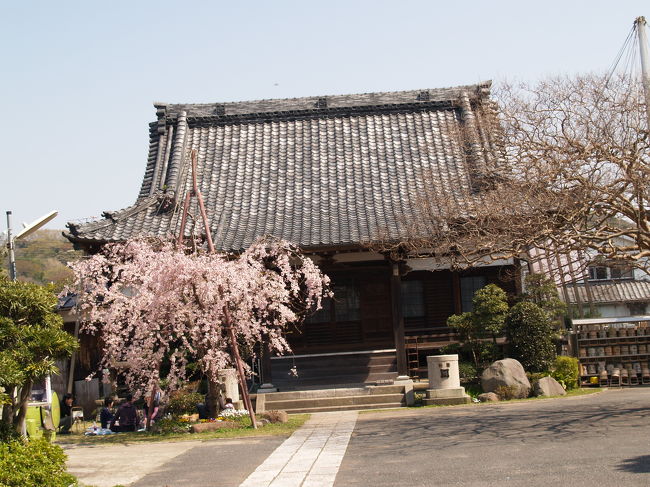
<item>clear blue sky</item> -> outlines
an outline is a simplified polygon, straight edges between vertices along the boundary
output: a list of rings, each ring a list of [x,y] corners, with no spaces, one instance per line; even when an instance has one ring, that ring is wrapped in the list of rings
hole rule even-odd
[[[443,87],[480,81],[511,79],[535,80],[546,75],[606,70],[612,63],[637,16],[650,14],[647,1],[455,1],[362,0],[230,1],[23,1],[0,0],[0,85],[2,117],[0,121],[0,230],[5,231],[5,210],[14,211],[14,228],[55,208],[61,213],[47,228],[64,228],[65,222],[100,215],[103,210],[115,210],[134,203],[145,167],[148,144],[148,123],[156,118],[152,102],[214,102]]]

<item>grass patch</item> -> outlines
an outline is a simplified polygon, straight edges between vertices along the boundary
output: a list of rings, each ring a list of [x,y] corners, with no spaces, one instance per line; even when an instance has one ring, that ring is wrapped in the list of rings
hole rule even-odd
[[[229,429],[200,433],[154,433],[144,432],[124,433],[102,436],[85,436],[81,434],[72,434],[64,436],[57,436],[55,442],[60,445],[89,445],[112,444],[126,444],[146,442],[164,442],[222,439],[242,438],[260,436],[287,436],[303,425],[310,416],[309,414],[290,415],[287,423],[274,423],[259,427],[256,431],[249,424],[239,429]]]

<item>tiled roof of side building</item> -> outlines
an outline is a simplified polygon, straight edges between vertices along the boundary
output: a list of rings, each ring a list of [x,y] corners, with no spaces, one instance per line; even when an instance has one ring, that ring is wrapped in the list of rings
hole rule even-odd
[[[304,248],[333,247],[371,241],[380,234],[385,238],[403,238],[407,221],[413,217],[425,184],[434,184],[444,200],[454,202],[461,212],[476,185],[473,179],[489,162],[494,137],[483,118],[488,111],[490,82],[442,89],[213,104],[155,104],[158,120],[150,125],[150,150],[142,185],[136,202],[126,209],[104,213],[104,218],[83,224],[69,223],[67,237],[78,244],[120,241],[139,236],[170,236],[179,232],[183,197],[192,189],[190,151],[198,151],[198,184],[206,205],[215,247],[221,250],[241,250],[259,236],[271,235],[292,241]],[[186,226],[186,236],[203,233],[199,224]],[[199,215],[194,201],[189,213]]]
[[[645,281],[620,280],[622,281],[613,281],[590,283],[589,290],[582,284],[575,286],[567,286],[568,297],[571,304],[577,304],[576,292],[582,303],[589,303],[589,292],[595,304],[606,304],[644,302],[650,302],[650,281]]]

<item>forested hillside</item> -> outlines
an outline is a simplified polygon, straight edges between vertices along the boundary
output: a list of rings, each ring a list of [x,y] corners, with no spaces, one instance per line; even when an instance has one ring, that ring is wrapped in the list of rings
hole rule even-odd
[[[80,258],[81,252],[73,250],[72,244],[62,236],[62,230],[40,230],[28,237],[15,242],[15,254],[18,279],[43,284],[52,283],[61,284],[72,275],[65,263]],[[8,263],[8,257],[6,249],[6,233],[2,238],[2,275],[7,275]]]

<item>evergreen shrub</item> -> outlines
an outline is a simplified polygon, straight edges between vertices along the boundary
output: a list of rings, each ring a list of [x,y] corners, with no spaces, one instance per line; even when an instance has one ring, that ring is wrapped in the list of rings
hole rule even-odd
[[[17,440],[21,438],[20,434],[18,433],[13,425],[3,421],[0,421],[0,443],[5,443],[13,440]]]
[[[540,306],[530,302],[522,301],[511,308],[505,321],[506,335],[509,345],[510,357],[519,361],[527,372],[542,372],[550,369],[556,356],[554,340],[555,333],[548,315]]]
[[[458,363],[459,369],[459,375],[461,380],[465,381],[475,379],[477,376],[477,370],[475,366],[470,362],[462,361]]]
[[[555,361],[550,375],[568,390],[578,388],[579,371],[578,358],[567,356],[558,356]]]
[[[204,396],[198,393],[179,391],[173,394],[172,394],[167,405],[166,411],[174,416],[179,416],[185,414],[193,414],[197,412],[197,404],[204,402]]]
[[[43,439],[35,439],[29,440],[16,439],[0,443],[0,487],[27,487],[31,486],[46,487],[69,487],[79,485],[74,476],[66,472],[66,456],[62,448]]]

